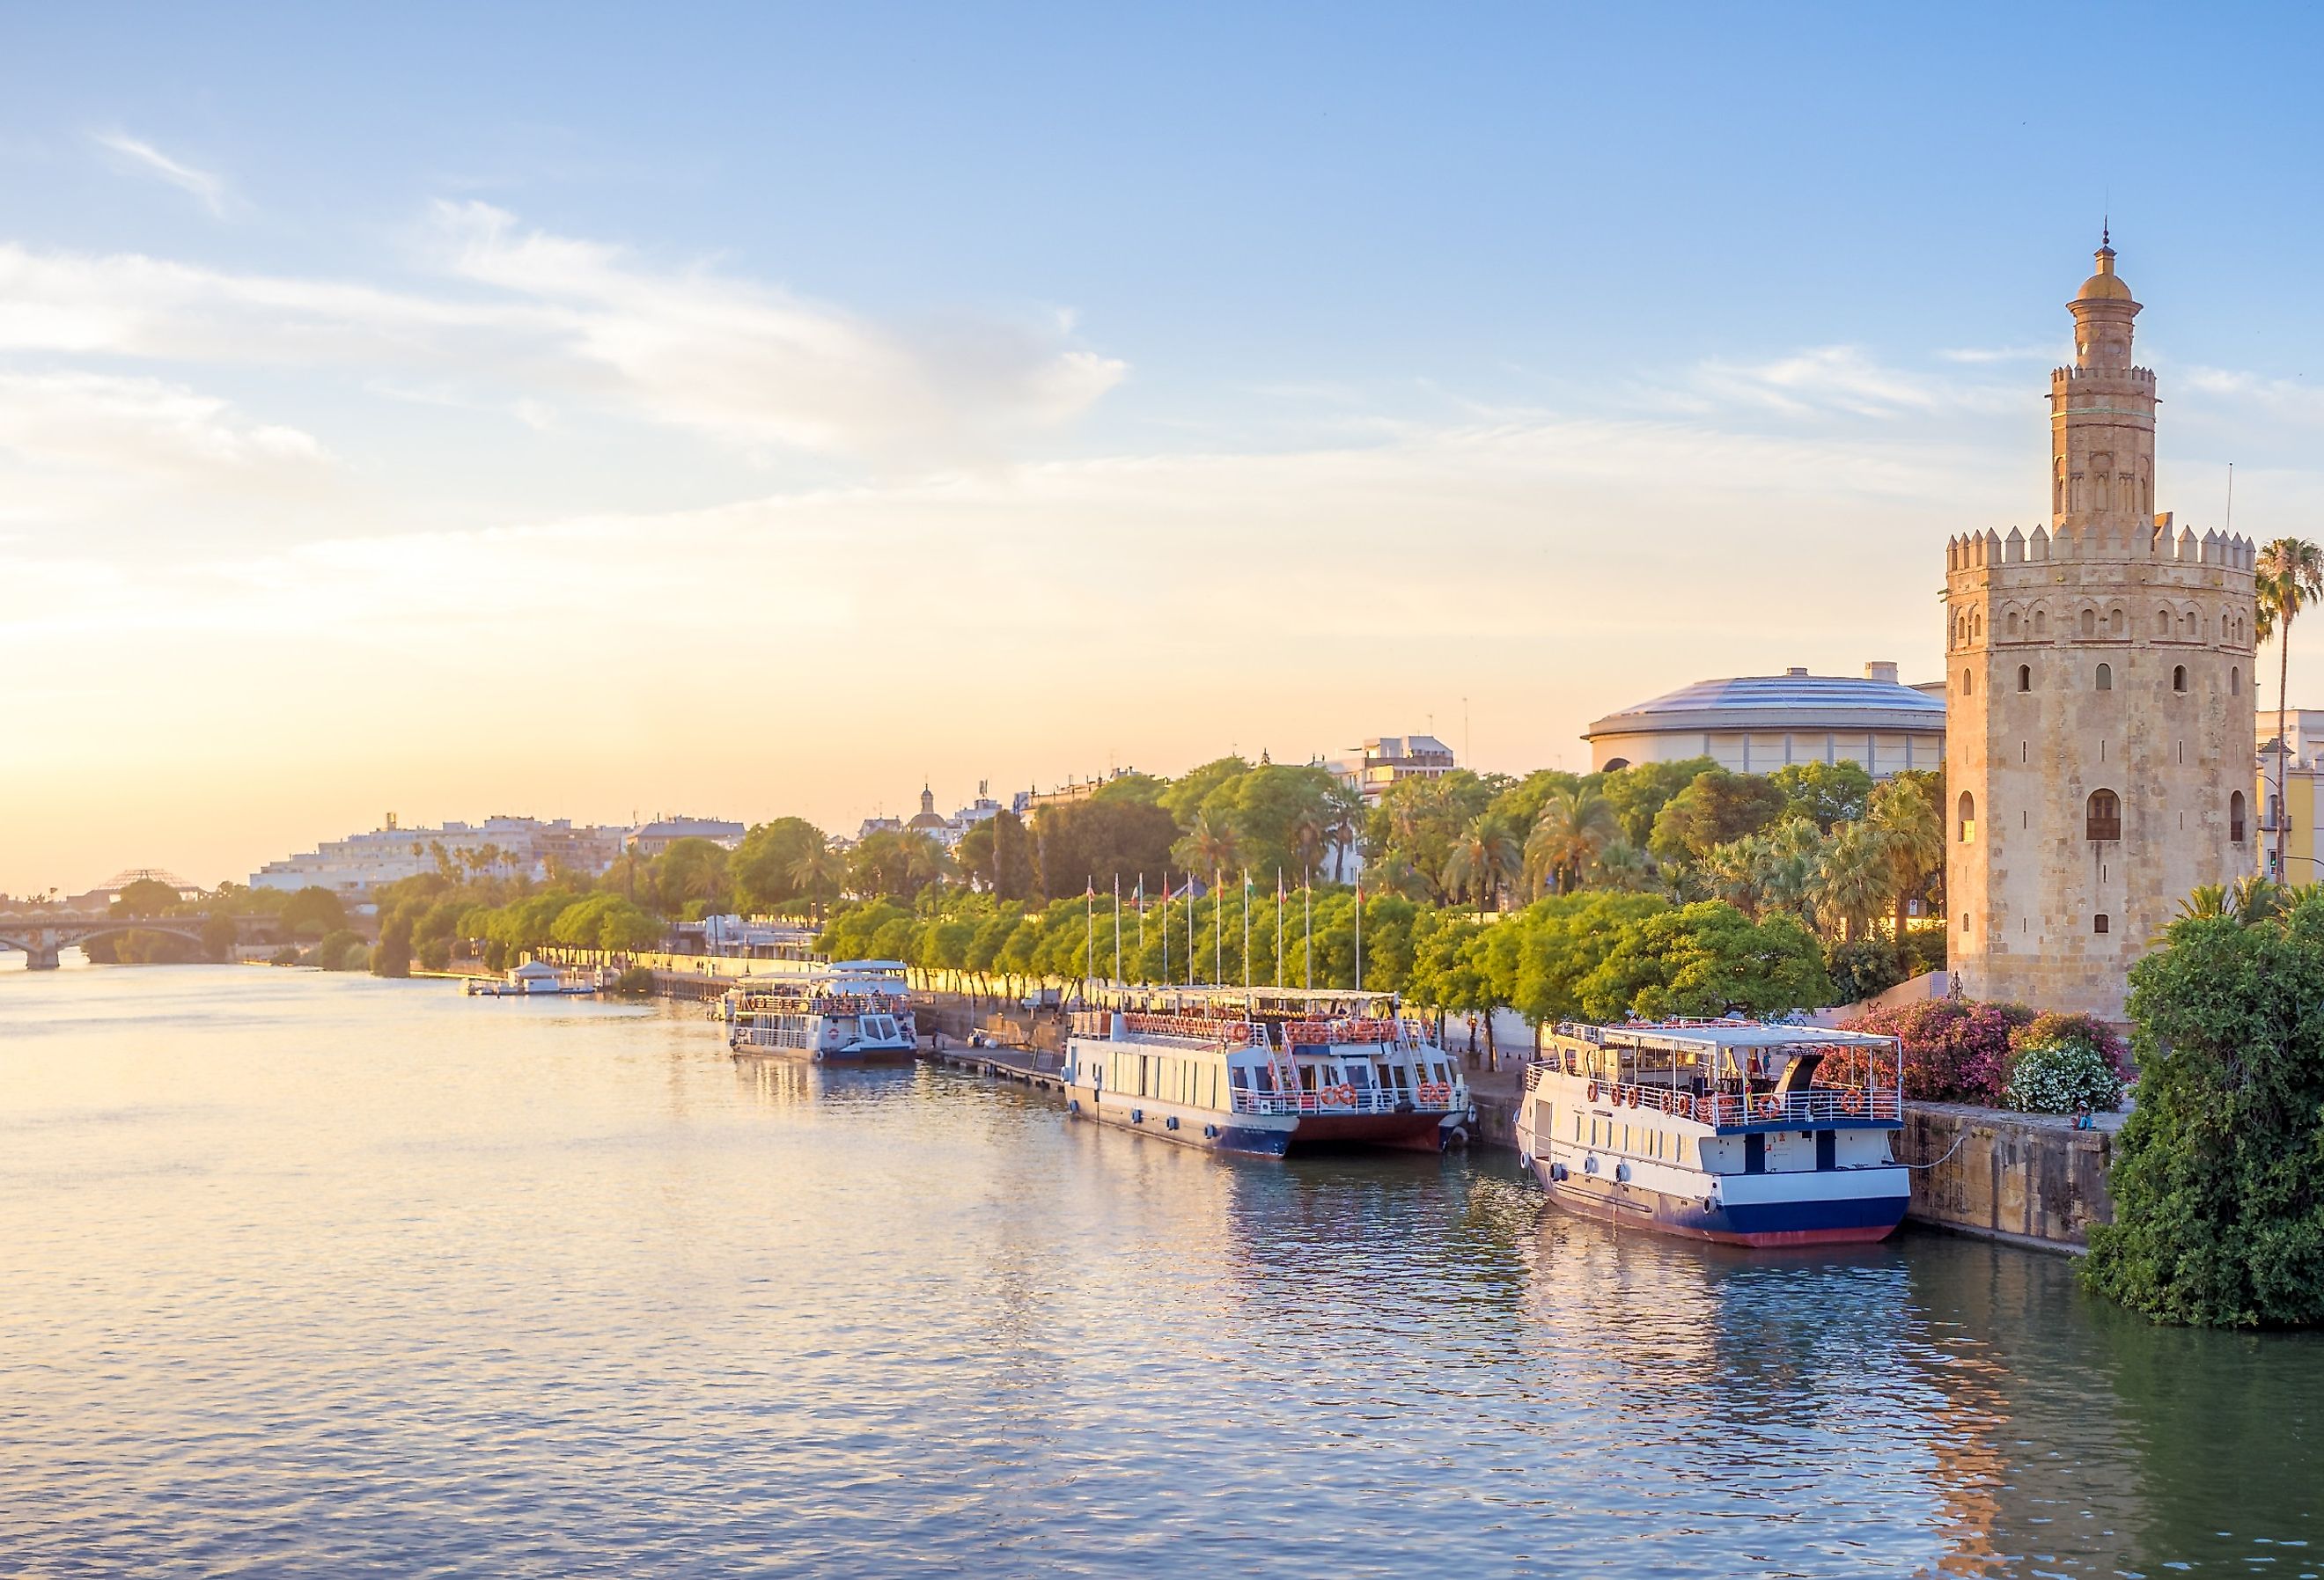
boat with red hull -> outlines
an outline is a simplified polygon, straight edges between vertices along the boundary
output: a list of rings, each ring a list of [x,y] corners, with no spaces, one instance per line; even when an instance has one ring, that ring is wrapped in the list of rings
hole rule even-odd
[[[1608,1026],[1561,1024],[1541,1058],[1527,1067],[1516,1130],[1523,1163],[1560,1207],[1620,1226],[1718,1243],[1760,1247],[1872,1243],[1886,1238],[1901,1221],[1909,1198],[1908,1172],[1893,1155],[1902,1122],[1900,1047],[1888,1037],[1721,1018]]]

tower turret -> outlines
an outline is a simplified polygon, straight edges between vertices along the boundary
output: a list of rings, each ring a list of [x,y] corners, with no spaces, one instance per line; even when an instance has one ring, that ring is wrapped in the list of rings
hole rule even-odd
[[[2103,238],[2095,270],[2071,302],[2076,356],[2052,375],[2052,503],[2049,529],[1971,531],[1948,543],[1947,877],[1951,967],[1969,995],[2120,1018],[2128,967],[2197,885],[2226,882],[2251,870],[2254,848],[2253,545],[2216,532],[2198,535],[2153,513],[2154,375],[2132,362],[2133,323],[2140,310]]]

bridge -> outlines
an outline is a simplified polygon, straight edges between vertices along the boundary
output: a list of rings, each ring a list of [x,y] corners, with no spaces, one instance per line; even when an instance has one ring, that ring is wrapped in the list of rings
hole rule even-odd
[[[0,912],[0,951],[14,949],[29,956],[29,970],[59,969],[60,950],[102,936],[137,931],[161,933],[203,946],[202,929],[217,913],[205,910],[174,912],[160,917],[116,917],[108,912],[81,912],[45,908],[25,911]],[[230,916],[236,927],[237,942],[250,932],[271,934],[280,929],[279,919],[271,916]]]

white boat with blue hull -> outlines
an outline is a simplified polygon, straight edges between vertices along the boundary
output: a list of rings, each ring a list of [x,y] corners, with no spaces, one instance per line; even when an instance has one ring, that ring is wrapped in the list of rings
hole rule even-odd
[[[1864,1243],[1882,1240],[1900,1223],[1909,1199],[1909,1171],[1895,1161],[1894,1146],[1902,1126],[1901,1046],[1891,1037],[1734,1020],[1559,1026],[1544,1057],[1527,1067],[1515,1130],[1523,1162],[1559,1206],[1600,1220],[1694,1238],[1754,1246]]]
[[[730,1049],[736,1054],[766,1054],[829,1064],[899,1063],[917,1057],[918,1041],[903,964],[890,961],[850,961],[835,964],[826,974],[768,985],[733,988],[721,1001],[721,1017],[728,1026]]]
[[[1062,1072],[1069,1111],[1075,1116],[1217,1150],[1277,1157],[1319,1146],[1370,1146],[1434,1152],[1468,1144],[1476,1118],[1457,1061],[1429,1039],[1422,1022],[1399,1016],[1394,994],[1190,987],[1103,990],[1074,1016]]]

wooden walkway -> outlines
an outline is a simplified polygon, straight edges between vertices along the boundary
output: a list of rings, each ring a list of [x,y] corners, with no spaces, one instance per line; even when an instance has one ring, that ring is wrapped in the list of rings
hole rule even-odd
[[[939,1050],[921,1052],[921,1061],[986,1078],[1007,1080],[1042,1091],[1062,1094],[1065,1088],[1060,1073],[1054,1067],[1056,1057],[1019,1049],[948,1046]]]

